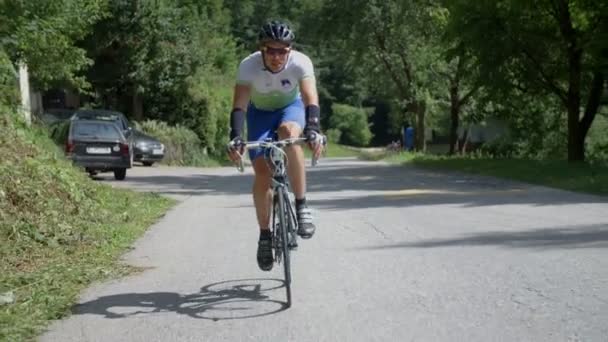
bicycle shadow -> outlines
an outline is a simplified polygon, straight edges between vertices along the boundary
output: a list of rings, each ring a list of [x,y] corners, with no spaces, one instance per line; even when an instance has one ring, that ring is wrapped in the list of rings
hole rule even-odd
[[[91,301],[81,303],[72,307],[72,314],[93,314],[105,316],[105,318],[116,319],[139,315],[171,312],[187,315],[193,318],[206,319],[215,321],[224,320],[245,319],[272,315],[287,309],[287,303],[270,298],[269,292],[285,288],[284,280],[260,278],[258,279],[247,279],[231,280],[214,283],[204,286],[198,293],[186,294],[167,292],[137,293],[128,293],[103,296]],[[285,295],[281,292],[279,296]]]

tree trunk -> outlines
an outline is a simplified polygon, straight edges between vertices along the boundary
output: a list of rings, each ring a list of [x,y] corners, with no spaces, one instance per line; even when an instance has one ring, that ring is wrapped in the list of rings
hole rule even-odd
[[[572,162],[579,161],[584,161],[584,139],[581,139],[580,129],[578,115],[579,117],[579,107],[574,100],[571,103],[569,100],[568,109],[568,161]]]
[[[415,108],[416,108],[417,123],[416,132],[415,137],[416,135],[416,150],[422,152],[426,151],[425,127],[425,122],[426,104],[424,101],[416,102]]]
[[[456,146],[458,137],[459,115],[460,111],[460,102],[458,96],[458,85],[454,84],[450,87],[451,113],[450,141],[449,155],[453,155],[455,151]]]
[[[600,104],[600,98],[602,93],[604,81],[604,75],[600,72],[595,72],[591,84],[589,96],[587,103],[585,107],[585,111],[583,117],[580,122],[579,127],[579,140],[576,145],[582,146],[583,150],[583,157],[585,152],[584,149],[586,137],[591,126],[593,122],[597,112]]]
[[[466,154],[467,143],[469,132],[469,128],[465,128],[463,131],[463,137],[464,138],[460,139],[460,142],[458,151],[460,155],[462,155]]]
[[[579,122],[581,97],[581,67],[582,51],[572,45],[569,49],[569,85],[567,97],[568,119],[568,161],[572,162],[579,161],[584,161],[585,157],[584,144],[584,138],[581,133]]]
[[[132,99],[132,110],[134,117],[135,120],[140,122],[144,120],[143,111],[143,100],[141,96],[136,92],[134,92]]]

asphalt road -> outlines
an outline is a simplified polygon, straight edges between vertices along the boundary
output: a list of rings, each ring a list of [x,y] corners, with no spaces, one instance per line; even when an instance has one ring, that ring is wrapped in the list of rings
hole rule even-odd
[[[325,160],[309,172],[309,202],[315,211],[319,229],[313,239],[301,242],[292,262],[294,306],[285,310],[282,266],[267,272],[259,271],[255,259],[257,230],[251,196],[252,170],[240,175],[234,168],[203,169],[158,167],[130,169],[125,182],[117,182],[105,174],[101,182],[147,191],[157,191],[181,200],[177,206],[152,227],[124,258],[126,262],[145,268],[138,274],[94,286],[85,291],[71,317],[53,324],[41,341],[481,341],[608,341],[608,198],[585,195],[494,179],[431,171],[346,159]]]

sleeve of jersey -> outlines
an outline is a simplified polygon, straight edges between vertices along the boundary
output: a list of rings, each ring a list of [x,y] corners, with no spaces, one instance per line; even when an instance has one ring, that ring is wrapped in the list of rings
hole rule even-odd
[[[312,62],[307,56],[302,56],[299,63],[299,79],[301,80],[309,78],[315,78],[314,69]]]
[[[249,85],[251,84],[253,80],[253,76],[251,70],[250,64],[248,59],[246,59],[241,62],[238,69],[237,80],[237,84],[244,85]]]

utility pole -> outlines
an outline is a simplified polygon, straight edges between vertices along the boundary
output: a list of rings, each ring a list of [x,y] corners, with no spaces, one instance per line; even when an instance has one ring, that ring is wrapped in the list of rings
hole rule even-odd
[[[30,91],[28,70],[26,64],[20,61],[19,66],[19,78],[21,98],[21,109],[23,113],[25,120],[28,125],[31,125],[31,110]]]

